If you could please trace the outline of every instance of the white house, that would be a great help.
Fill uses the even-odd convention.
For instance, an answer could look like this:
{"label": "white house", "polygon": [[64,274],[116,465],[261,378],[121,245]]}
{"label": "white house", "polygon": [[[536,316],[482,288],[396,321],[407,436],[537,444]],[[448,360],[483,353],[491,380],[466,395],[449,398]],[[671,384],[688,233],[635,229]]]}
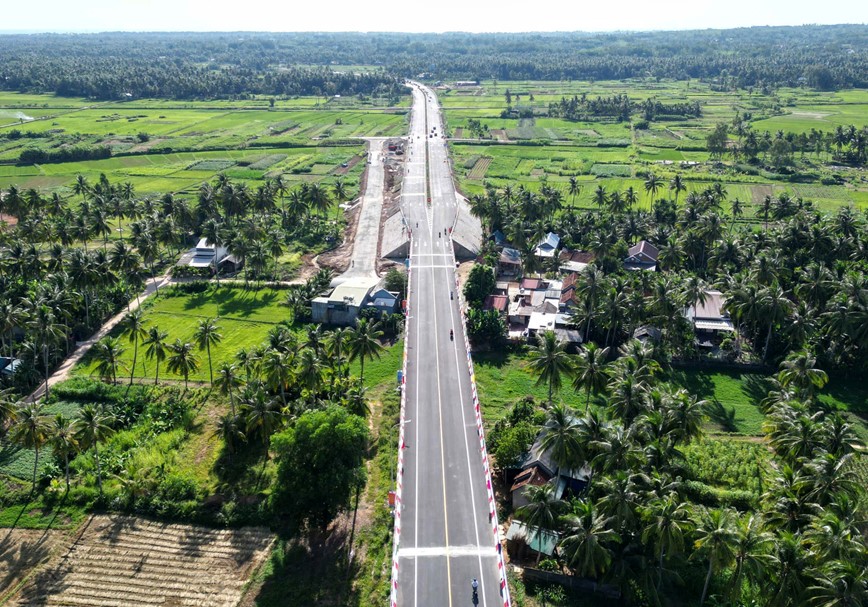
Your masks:
{"label": "white house", "polygon": [[554,257],[560,244],[560,237],[556,234],[549,232],[546,236],[537,246],[535,250],[535,255],[544,258],[550,258]]}
{"label": "white house", "polygon": [[179,265],[185,265],[196,268],[205,268],[210,267],[214,269],[228,256],[228,248],[221,246],[219,247],[215,244],[209,244],[207,238],[202,237],[198,242],[197,245],[182,257]]}
{"label": "white house", "polygon": [[724,308],[726,300],[721,291],[714,290],[704,291],[704,302],[698,301],[686,309],[684,316],[692,322],[696,331],[713,333],[722,332],[731,332],[735,330],[734,326],[729,314]]}

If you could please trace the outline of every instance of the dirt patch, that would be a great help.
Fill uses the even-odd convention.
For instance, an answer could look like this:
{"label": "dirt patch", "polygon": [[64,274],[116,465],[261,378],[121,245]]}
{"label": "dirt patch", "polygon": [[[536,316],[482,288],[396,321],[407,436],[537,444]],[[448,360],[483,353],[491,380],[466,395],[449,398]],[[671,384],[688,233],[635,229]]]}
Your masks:
{"label": "dirt patch", "polygon": [[134,153],[145,152],[150,150],[157,145],[162,143],[168,139],[165,138],[152,138],[146,142],[141,143],[130,148],[129,152]]}
{"label": "dirt patch", "polygon": [[774,196],[773,186],[769,185],[757,185],[751,187],[752,203],[757,204],[761,203],[766,196]]}
{"label": "dirt patch", "polygon": [[[294,281],[301,282],[305,282],[320,270],[322,268],[319,264],[319,256],[307,252],[306,254],[302,255],[300,268]],[[357,218],[357,211],[355,216]]]}
{"label": "dirt patch", "polygon": [[144,606],[187,605],[227,607],[237,604],[248,579],[265,557],[273,541],[273,535],[264,528],[249,528],[234,530],[220,530],[188,525],[176,525],[123,516],[96,516],[86,522],[75,541],[28,581],[11,605],[55,605]]}
{"label": "dirt patch", "polygon": [[18,585],[29,576],[40,565],[48,561],[69,538],[63,532],[55,531],[4,529],[0,531],[0,601],[4,600],[8,594],[15,591]]}
{"label": "dirt patch", "polygon": [[457,139],[463,138],[464,134],[464,129],[461,127],[459,127],[455,129],[453,133],[453,137]]}
{"label": "dirt patch", "polygon": [[16,226],[18,221],[16,217],[0,213],[0,223],[4,223],[11,227]]}
{"label": "dirt patch", "polygon": [[508,136],[506,130],[502,129],[491,129],[489,132],[499,141],[510,141]]}
{"label": "dirt patch", "polygon": [[[315,258],[317,266],[331,269],[337,274],[345,272],[348,268],[352,254],[355,235],[362,204],[358,203],[346,212],[347,225],[343,242],[337,247],[321,254]],[[316,271],[312,265],[308,265],[302,257],[302,266],[297,277],[309,276]]]}
{"label": "dirt patch", "polygon": [[364,157],[358,155],[354,155],[347,163],[347,167],[340,166],[336,168],[333,172],[334,175],[345,175],[357,164],[361,161]]}

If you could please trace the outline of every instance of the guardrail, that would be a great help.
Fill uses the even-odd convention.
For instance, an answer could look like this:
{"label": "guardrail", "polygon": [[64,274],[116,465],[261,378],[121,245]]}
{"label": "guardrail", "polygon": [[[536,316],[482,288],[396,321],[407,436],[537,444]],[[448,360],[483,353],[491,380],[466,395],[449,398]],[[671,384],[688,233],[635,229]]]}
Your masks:
{"label": "guardrail", "polygon": [[[400,406],[398,452],[396,476],[395,502],[392,566],[390,594],[390,607],[397,607],[398,571],[398,552],[400,541],[402,501],[402,490],[404,466],[406,393],[406,384],[410,321],[410,296],[412,285],[413,270],[412,263],[408,269],[408,277],[406,305],[404,312],[406,320],[405,325],[406,329],[404,341],[402,369]],[[411,244],[412,242],[412,231],[408,228]]]}

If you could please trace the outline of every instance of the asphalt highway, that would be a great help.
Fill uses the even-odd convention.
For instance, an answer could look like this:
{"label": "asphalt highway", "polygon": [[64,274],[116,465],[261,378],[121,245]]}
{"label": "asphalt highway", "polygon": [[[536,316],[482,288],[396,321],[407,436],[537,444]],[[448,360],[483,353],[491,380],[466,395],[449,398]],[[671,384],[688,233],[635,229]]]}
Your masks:
{"label": "asphalt highway", "polygon": [[484,607],[502,607],[497,553],[489,521],[486,485],[476,426],[458,297],[455,285],[455,268],[448,234],[456,216],[456,198],[437,99],[431,89],[413,84],[414,98],[402,194],[402,208],[412,236],[409,298],[407,375],[404,386],[406,396],[402,526],[398,551],[398,581],[397,602],[400,607],[463,607],[472,605],[471,579],[479,581],[478,604]]}

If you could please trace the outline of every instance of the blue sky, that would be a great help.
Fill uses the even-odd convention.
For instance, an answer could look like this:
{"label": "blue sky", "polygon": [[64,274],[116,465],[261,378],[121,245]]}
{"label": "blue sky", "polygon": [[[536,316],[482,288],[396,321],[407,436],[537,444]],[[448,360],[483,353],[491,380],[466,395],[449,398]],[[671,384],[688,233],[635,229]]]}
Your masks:
{"label": "blue sky", "polygon": [[810,23],[868,23],[868,0],[726,0],[621,0],[617,2],[602,2],[598,0],[550,0],[543,2],[508,0],[436,0],[431,5],[437,8],[420,17],[420,1],[400,2],[385,0],[327,0],[319,2],[301,2],[297,0],[260,0],[252,2],[229,0],[39,0],[33,3],[18,1],[8,2],[0,11],[0,31],[388,31],[417,32],[468,31],[472,32],[662,30],[721,28],[761,25],[798,25]]}

